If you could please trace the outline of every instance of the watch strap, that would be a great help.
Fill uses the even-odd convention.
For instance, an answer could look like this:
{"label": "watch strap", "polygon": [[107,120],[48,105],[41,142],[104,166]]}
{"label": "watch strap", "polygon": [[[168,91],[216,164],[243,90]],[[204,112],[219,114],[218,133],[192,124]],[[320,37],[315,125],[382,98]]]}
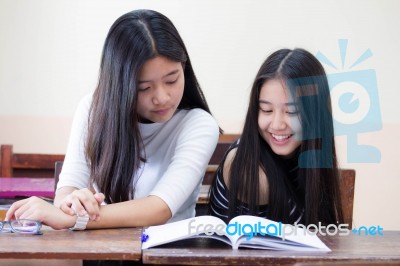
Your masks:
{"label": "watch strap", "polygon": [[85,230],[88,222],[89,220],[89,215],[87,214],[81,216],[77,215],[77,219],[75,225],[72,227],[68,229],[72,230]]}

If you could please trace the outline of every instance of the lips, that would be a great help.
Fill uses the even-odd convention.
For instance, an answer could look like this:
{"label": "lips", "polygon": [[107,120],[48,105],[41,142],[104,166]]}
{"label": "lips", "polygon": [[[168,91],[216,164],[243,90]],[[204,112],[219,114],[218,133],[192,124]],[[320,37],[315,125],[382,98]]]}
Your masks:
{"label": "lips", "polygon": [[155,113],[159,115],[164,115],[171,109],[169,108],[163,108],[165,109],[161,109],[153,111]]}
{"label": "lips", "polygon": [[274,140],[278,141],[279,142],[284,141],[288,139],[292,136],[294,135],[292,134],[287,134],[283,135],[271,134]]}

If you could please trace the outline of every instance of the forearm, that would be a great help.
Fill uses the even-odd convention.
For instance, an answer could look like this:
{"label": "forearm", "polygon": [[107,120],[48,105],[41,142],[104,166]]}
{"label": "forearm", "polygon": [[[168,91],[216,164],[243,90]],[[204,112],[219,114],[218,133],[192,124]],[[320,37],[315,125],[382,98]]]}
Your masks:
{"label": "forearm", "polygon": [[172,216],[171,212],[167,204],[160,198],[156,196],[147,196],[149,197],[124,202],[106,205],[102,205],[100,208],[100,219],[97,221],[90,220],[87,226],[88,229],[105,228],[130,227],[157,225],[166,223]]}

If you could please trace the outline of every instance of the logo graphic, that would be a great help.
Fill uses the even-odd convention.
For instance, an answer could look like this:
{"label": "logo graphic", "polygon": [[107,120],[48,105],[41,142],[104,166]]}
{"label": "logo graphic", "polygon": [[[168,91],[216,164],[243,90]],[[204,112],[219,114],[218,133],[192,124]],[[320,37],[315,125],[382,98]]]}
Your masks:
{"label": "logo graphic", "polygon": [[[279,237],[285,240],[287,236],[293,235],[296,236],[317,235],[315,234],[326,235],[337,235],[346,236],[352,233],[355,235],[376,236],[383,236],[383,229],[380,225],[374,226],[362,226],[359,228],[348,229],[348,224],[344,224],[334,225],[336,224],[322,225],[320,221],[316,224],[303,225],[295,223],[294,225],[270,221],[269,223],[260,221],[256,223],[248,223],[230,222],[229,224],[217,223],[218,224],[210,223],[206,224],[202,223],[196,223],[196,218],[192,218],[188,224],[188,236],[201,234],[210,235],[216,234],[220,236],[226,235],[235,236],[233,235],[246,236],[246,240],[250,240],[255,236],[266,236],[266,235]],[[142,236],[142,242],[147,241],[146,235]]]}
{"label": "logo graphic", "polygon": [[[382,129],[382,122],[379,101],[376,75],[375,71],[371,69],[366,70],[352,71],[345,72],[343,71],[336,73],[327,75],[330,87],[332,104],[335,135],[340,136],[342,135],[347,136],[347,159],[349,163],[379,163],[381,160],[381,152],[374,146],[358,144],[358,134],[368,132],[378,131]],[[341,39],[338,41],[341,56],[342,70],[345,68],[347,47],[348,39]],[[368,48],[354,63],[350,65],[349,70],[363,62],[372,56],[372,51]],[[316,55],[317,59],[322,63],[338,70],[338,67],[331,62],[323,53],[319,52]]]}

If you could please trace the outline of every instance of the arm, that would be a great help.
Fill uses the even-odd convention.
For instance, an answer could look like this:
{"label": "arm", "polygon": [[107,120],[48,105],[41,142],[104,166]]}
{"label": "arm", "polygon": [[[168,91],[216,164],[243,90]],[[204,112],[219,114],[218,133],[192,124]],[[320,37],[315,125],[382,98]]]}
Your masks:
{"label": "arm", "polygon": [[[95,228],[129,226],[143,226],[161,224],[171,220],[183,218],[187,209],[193,210],[198,196],[194,192],[199,187],[210,158],[218,141],[218,126],[213,118],[208,114],[200,113],[198,111],[188,116],[175,118],[179,123],[173,125],[174,130],[168,132],[158,139],[163,144],[151,142],[155,151],[155,156],[151,157],[152,147],[147,146],[149,155],[148,162],[144,165],[144,169],[137,183],[135,199],[130,201],[100,206],[100,220],[89,224],[87,228]],[[165,164],[165,168],[156,168],[161,164]],[[170,152],[163,153],[164,148]],[[180,215],[175,216],[176,212]]]}
{"label": "arm", "polygon": [[164,224],[171,218],[171,211],[165,202],[157,196],[149,196],[145,198],[112,204],[100,206],[100,217],[102,218],[97,221],[89,221],[87,228],[91,229],[102,228],[134,227],[139,226],[146,226]]}
{"label": "arm", "polygon": [[230,174],[231,164],[236,154],[236,152],[237,148],[235,148],[228,152],[228,153],[224,162],[223,167],[223,177],[224,181],[227,186],[227,188],[229,188],[230,180]]}
{"label": "arm", "polygon": [[54,201],[54,205],[59,208],[60,208],[60,204],[61,205],[64,198],[76,190],[78,189],[71,187],[62,187],[56,191]]}
{"label": "arm", "polygon": [[194,209],[203,177],[208,164],[217,143],[219,134],[218,127],[214,119],[209,114],[198,110],[193,110],[191,114],[183,118],[178,126],[179,130],[174,133],[176,141],[174,148],[173,154],[169,154],[171,158],[168,167],[155,186],[148,194],[157,196],[164,200],[171,210],[172,216],[172,221],[188,218],[194,216],[195,211]]}
{"label": "arm", "polygon": [[67,151],[58,183],[54,201],[54,205],[59,208],[67,214],[74,216],[75,212],[71,207],[73,203],[77,213],[84,214],[88,212],[92,219],[97,219],[99,215],[99,208],[98,206],[104,199],[102,195],[96,197],[88,191],[89,185],[90,170],[85,155],[85,147],[84,145],[87,134],[88,121],[89,111],[92,99],[90,95],[88,95],[81,100],[76,110],[71,128],[70,136]]}
{"label": "arm", "polygon": [[[178,136],[173,136],[178,140],[173,149],[173,155],[169,163],[167,168],[162,175],[157,177],[155,186],[146,196],[125,202],[99,206],[99,219],[89,221],[87,228],[104,228],[144,226],[160,224],[167,222],[182,206],[191,197],[188,206],[194,207],[197,196],[193,194],[194,189],[199,186],[210,158],[215,148],[218,138],[218,126],[213,118],[207,114],[206,119],[193,119],[179,128]],[[61,213],[70,217],[59,220],[60,209],[52,205],[48,206],[42,203],[40,207],[40,212],[29,213],[23,214],[28,209],[34,209],[22,207],[19,204],[14,206],[8,215],[8,218],[15,213],[18,217],[22,216],[40,220],[44,223],[54,228],[67,228],[72,227],[75,223],[76,217],[69,214]],[[66,186],[57,190],[55,203],[58,207],[72,201],[68,199],[72,194],[75,198],[81,198],[82,193],[87,193],[82,189],[78,190],[73,186]],[[95,197],[92,192],[87,194],[88,198]],[[149,181],[145,178],[138,180],[146,183]]]}
{"label": "arm", "polygon": [[96,220],[100,219],[99,209],[101,204],[104,200],[104,194],[100,193],[96,193],[86,188],[79,190],[75,188],[71,187],[63,187],[56,191],[56,196],[54,201],[54,205],[62,210],[66,214],[74,215],[77,213],[80,215],[85,215],[87,212],[89,215],[91,220]]}
{"label": "arm", "polygon": [[[155,196],[150,196],[145,198],[136,200],[107,205],[100,206],[100,216],[103,218],[96,221],[90,220],[87,226],[88,229],[101,228],[131,227],[153,225],[165,223],[172,215],[167,205],[159,198]],[[76,215],[70,215],[65,213],[60,209],[53,205],[37,197],[30,197],[30,198],[18,201],[13,204],[6,213],[5,220],[18,219],[29,219],[38,220],[54,229],[64,229],[73,227],[77,219]],[[135,210],[133,211],[126,211],[128,210]]]}

